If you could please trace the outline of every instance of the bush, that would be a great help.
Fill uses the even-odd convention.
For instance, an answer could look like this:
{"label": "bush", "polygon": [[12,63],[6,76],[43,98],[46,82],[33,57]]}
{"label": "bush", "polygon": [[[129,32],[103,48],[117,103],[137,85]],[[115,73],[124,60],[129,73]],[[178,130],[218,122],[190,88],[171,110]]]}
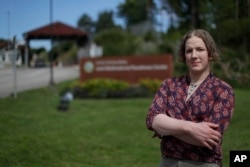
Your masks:
{"label": "bush", "polygon": [[162,82],[162,81],[158,79],[153,79],[148,78],[144,79],[141,79],[139,82],[139,86],[143,88],[147,89],[150,94],[155,94]]}
{"label": "bush", "polygon": [[91,79],[87,81],[82,83],[80,82],[73,85],[73,92],[75,97],[84,98],[92,97],[93,98],[99,98],[118,97],[122,97],[125,93],[125,91],[129,88],[129,84],[127,82],[123,81],[114,80],[108,79],[103,79],[97,78],[95,79]]}
{"label": "bush", "polygon": [[122,98],[143,97],[152,96],[157,90],[161,83],[161,81],[156,79],[141,79],[138,84],[139,85],[130,85],[128,82],[124,81],[116,80],[112,79],[94,78],[96,79],[92,79],[85,81],[87,82],[76,82],[72,84],[71,88],[75,98]]}
{"label": "bush", "polygon": [[148,89],[147,89],[144,87],[139,86],[137,85],[133,85],[135,86],[130,86],[126,92],[125,95],[125,97],[129,98],[140,97],[147,97],[149,96],[149,92]]}

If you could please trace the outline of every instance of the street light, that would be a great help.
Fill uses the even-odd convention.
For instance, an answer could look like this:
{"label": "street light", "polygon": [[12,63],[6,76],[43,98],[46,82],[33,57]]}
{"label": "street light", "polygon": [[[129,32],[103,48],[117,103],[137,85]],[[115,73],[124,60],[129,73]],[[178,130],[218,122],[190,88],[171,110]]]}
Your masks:
{"label": "street light", "polygon": [[8,40],[8,50],[10,50],[11,46],[10,32],[10,11],[7,11],[7,24],[8,38],[7,36]]}
{"label": "street light", "polygon": [[51,33],[51,50],[49,55],[50,67],[50,80],[49,84],[52,88],[54,86],[54,82],[53,71],[53,56],[52,52],[53,44],[53,30],[52,23],[53,17],[52,19],[53,13],[53,2],[54,1],[50,0],[50,23],[51,31],[50,29]]}

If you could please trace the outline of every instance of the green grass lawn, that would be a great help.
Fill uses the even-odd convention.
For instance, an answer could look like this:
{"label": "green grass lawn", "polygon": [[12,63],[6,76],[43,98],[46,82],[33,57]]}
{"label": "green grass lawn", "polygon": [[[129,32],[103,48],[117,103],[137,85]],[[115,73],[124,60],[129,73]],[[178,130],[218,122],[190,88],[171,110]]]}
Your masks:
{"label": "green grass lawn", "polygon": [[[152,98],[120,99],[101,99],[75,100],[70,104],[70,108],[68,112],[60,112],[56,110],[59,103],[59,96],[57,91],[50,91],[46,88],[36,90],[30,91],[18,94],[18,99],[10,98],[0,99],[0,166],[7,167],[90,167],[152,167],[158,165],[160,158],[159,144],[160,140],[151,138],[152,132],[148,131],[145,126],[145,117]],[[249,118],[250,98],[249,100],[250,91],[242,90],[235,90],[236,96],[236,107],[234,116],[230,126],[225,134],[223,151],[224,153],[224,158],[223,162],[225,167],[229,166],[229,150],[250,150],[250,127]],[[58,85],[58,90],[62,89],[63,85]]]}

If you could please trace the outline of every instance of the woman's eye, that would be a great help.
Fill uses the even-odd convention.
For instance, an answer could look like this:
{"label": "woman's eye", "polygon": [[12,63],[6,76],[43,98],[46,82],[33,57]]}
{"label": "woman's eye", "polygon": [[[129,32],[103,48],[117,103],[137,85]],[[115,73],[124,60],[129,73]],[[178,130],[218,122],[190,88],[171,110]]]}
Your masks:
{"label": "woman's eye", "polygon": [[193,51],[191,49],[187,49],[186,52],[187,53],[189,53]]}
{"label": "woman's eye", "polygon": [[201,48],[197,48],[198,51],[203,51],[205,49]]}

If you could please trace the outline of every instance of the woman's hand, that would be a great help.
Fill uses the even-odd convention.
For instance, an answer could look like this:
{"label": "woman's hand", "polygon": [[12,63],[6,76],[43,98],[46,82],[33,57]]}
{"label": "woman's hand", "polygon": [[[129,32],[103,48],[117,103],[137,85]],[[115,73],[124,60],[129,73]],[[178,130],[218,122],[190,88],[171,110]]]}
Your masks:
{"label": "woman's hand", "polygon": [[189,130],[187,134],[182,134],[172,135],[179,139],[190,144],[196,145],[197,146],[206,147],[211,150],[213,149],[213,147],[219,144],[221,140],[221,135],[219,131],[218,130],[218,125],[217,125],[213,123],[206,122],[196,123],[190,122],[188,123],[189,127]]}
{"label": "woman's hand", "polygon": [[197,123],[189,121],[175,119],[168,116],[164,114],[159,114],[154,118],[152,126],[155,131],[161,136],[166,136],[171,135],[187,143],[194,145],[203,147],[207,147],[209,149],[213,149],[213,147],[219,144],[221,140],[221,135],[218,129],[219,129],[219,125],[212,123],[207,122],[203,122]]}

